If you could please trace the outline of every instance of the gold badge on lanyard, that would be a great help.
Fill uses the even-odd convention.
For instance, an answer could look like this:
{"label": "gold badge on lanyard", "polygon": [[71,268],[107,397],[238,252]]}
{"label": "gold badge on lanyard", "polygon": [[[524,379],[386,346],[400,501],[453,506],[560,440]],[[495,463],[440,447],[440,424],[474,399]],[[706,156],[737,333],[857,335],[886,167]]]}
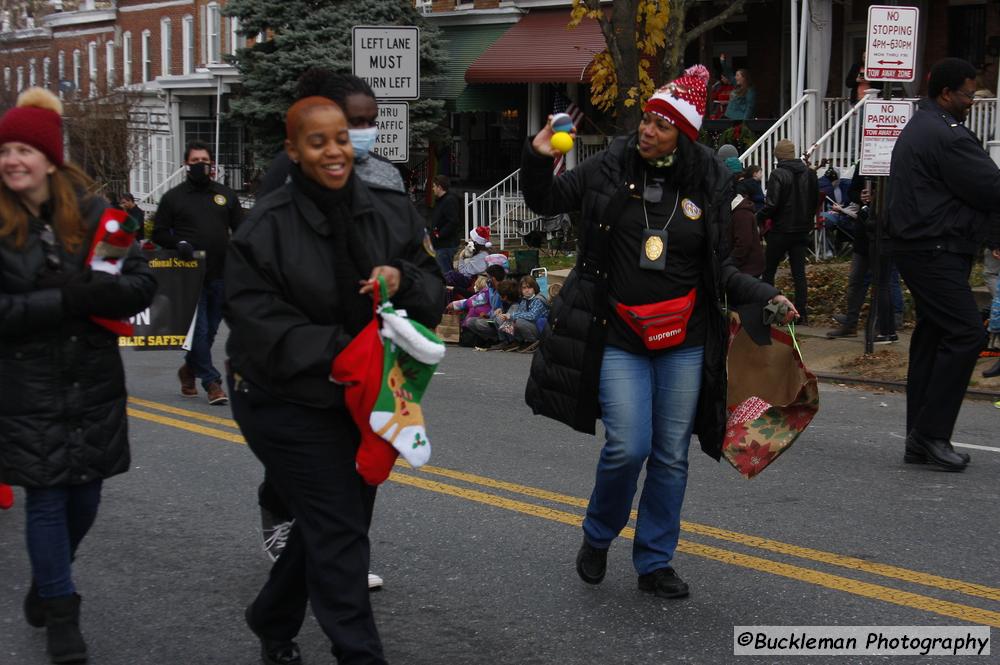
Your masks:
{"label": "gold badge on lanyard", "polygon": [[645,253],[648,260],[655,261],[662,255],[664,247],[662,239],[658,236],[651,236],[646,239],[645,246]]}

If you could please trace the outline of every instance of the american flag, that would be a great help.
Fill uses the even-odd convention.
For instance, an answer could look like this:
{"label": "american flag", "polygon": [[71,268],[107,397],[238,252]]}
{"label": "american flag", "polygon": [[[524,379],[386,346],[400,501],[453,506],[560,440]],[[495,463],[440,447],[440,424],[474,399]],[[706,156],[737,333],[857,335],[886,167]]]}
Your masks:
{"label": "american flag", "polygon": [[[572,119],[574,127],[579,128],[579,124],[584,116],[581,110],[573,102],[557,91],[554,96],[553,105],[553,115],[560,113],[567,113]],[[558,175],[562,173],[566,170],[565,163],[565,155],[558,158],[554,165],[553,174]]]}

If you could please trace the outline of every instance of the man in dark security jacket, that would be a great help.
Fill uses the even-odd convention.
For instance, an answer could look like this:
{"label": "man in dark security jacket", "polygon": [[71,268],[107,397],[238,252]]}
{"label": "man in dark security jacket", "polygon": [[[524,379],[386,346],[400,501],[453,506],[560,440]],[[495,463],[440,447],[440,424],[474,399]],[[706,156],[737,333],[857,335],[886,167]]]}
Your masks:
{"label": "man in dark security jacket", "polygon": [[969,62],[948,57],[933,66],[928,83],[928,99],[922,101],[897,141],[892,154],[888,198],[888,233],[896,265],[915,298],[917,321],[910,346],[907,391],[907,435],[904,462],[931,463],[951,471],[963,471],[970,457],[953,449],[950,439],[974,366],[986,339],[981,317],[968,282],[974,257],[983,243],[994,249],[1000,246],[1000,224],[990,215],[1000,209],[1000,170],[984,151],[978,138],[962,124],[974,100],[976,70]]}
{"label": "man in dark security jacket", "polygon": [[762,223],[769,218],[774,223],[766,238],[765,267],[762,280],[773,285],[777,268],[787,253],[795,288],[794,304],[801,317],[801,325],[808,325],[807,306],[807,284],[805,270],[805,259],[809,244],[809,236],[815,224],[815,216],[819,200],[818,178],[796,154],[794,143],[784,138],[776,144],[774,153],[779,162],[768,178],[764,207],[757,213],[758,222]]}
{"label": "man in dark security jacket", "polygon": [[240,222],[242,211],[238,197],[231,189],[211,179],[212,155],[210,148],[203,143],[193,142],[186,148],[185,161],[188,171],[186,181],[165,193],[155,213],[152,240],[163,248],[176,249],[181,259],[191,259],[195,250],[205,250],[207,268],[199,301],[191,348],[178,372],[182,396],[197,397],[196,379],[200,379],[211,405],[227,404],[227,397],[221,386],[221,374],[212,363],[211,350],[222,317],[223,289],[223,270],[230,234]]}

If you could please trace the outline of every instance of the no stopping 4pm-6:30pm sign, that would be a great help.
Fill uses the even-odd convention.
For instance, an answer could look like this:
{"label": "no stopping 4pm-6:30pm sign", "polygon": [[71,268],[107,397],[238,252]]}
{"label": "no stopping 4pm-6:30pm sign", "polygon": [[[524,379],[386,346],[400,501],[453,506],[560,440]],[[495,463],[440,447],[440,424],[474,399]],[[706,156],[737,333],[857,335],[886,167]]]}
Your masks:
{"label": "no stopping 4pm-6:30pm sign", "polygon": [[889,176],[891,157],[895,143],[903,129],[913,114],[913,103],[904,101],[884,100],[865,101],[863,110],[862,141],[860,175],[871,176]]}

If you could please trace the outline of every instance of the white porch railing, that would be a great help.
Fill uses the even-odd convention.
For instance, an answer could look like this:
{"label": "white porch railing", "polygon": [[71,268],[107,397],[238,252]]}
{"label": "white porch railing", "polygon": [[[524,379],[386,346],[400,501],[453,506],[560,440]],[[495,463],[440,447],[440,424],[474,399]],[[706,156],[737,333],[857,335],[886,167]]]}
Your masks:
{"label": "white porch railing", "polygon": [[508,240],[517,239],[539,226],[540,217],[527,207],[520,190],[520,170],[518,169],[488,190],[478,195],[474,195],[470,192],[465,193],[465,238],[471,229],[480,226],[489,226],[491,233],[491,237],[499,240],[494,245],[499,251],[503,250]]}
{"label": "white porch railing", "polygon": [[970,110],[965,124],[982,142],[984,149],[988,149],[988,143],[999,138],[998,132],[998,107],[1000,107],[1000,98],[986,98],[984,99],[977,99]]}
{"label": "white porch railing", "polygon": [[762,168],[765,183],[774,164],[774,148],[777,142],[783,139],[791,139],[798,150],[804,151],[804,147],[812,144],[817,133],[816,121],[817,115],[818,92],[814,90],[806,90],[801,98],[739,157],[744,165],[756,164]]}
{"label": "white porch railing", "polygon": [[[872,89],[867,92],[865,97],[852,106],[847,99],[825,99],[823,114],[825,133],[804,152],[806,160],[815,165],[826,159],[830,160],[830,165],[835,167],[843,175],[860,157],[861,129],[862,123],[861,110],[865,102],[875,97],[879,91]],[[841,112],[841,116],[833,117],[836,112]]]}
{"label": "white porch railing", "polygon": [[143,211],[147,213],[154,213],[160,199],[165,193],[183,181],[186,176],[186,166],[181,166],[147,193],[135,193],[136,202]]}

